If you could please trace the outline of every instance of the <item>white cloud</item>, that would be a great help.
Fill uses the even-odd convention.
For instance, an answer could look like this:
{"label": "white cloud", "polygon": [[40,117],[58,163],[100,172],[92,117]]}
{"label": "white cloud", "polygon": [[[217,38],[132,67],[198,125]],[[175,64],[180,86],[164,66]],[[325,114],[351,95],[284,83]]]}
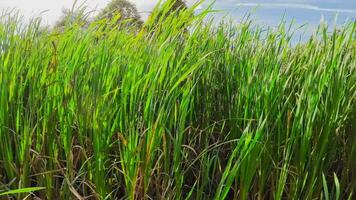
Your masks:
{"label": "white cloud", "polygon": [[[27,18],[38,15],[44,11],[48,11],[40,15],[43,16],[45,22],[52,23],[60,17],[62,8],[68,8],[72,7],[75,0],[0,0],[0,10],[2,10],[15,7]],[[160,0],[129,0],[133,3],[137,5],[138,10],[143,15],[144,19],[148,14],[159,1]],[[78,0],[78,4],[85,2],[89,10],[96,10],[100,9],[109,3],[112,0]],[[188,5],[191,5],[199,0],[187,0]]]}
{"label": "white cloud", "polygon": [[[44,21],[48,23],[52,23],[60,17],[62,8],[64,7],[68,8],[72,6],[75,0],[0,0],[0,10],[17,7],[21,13],[25,16],[26,19],[30,18],[31,16],[38,15],[42,12],[48,10],[43,14],[42,14]],[[305,9],[317,11],[328,12],[336,12],[352,14],[352,15],[356,14],[356,7],[352,6],[351,8],[345,7],[343,9],[327,8],[314,5],[324,5],[320,2],[334,2],[340,0],[254,0],[255,3],[251,3],[251,1],[245,0],[216,0],[216,5],[222,4],[220,5],[235,7],[236,5],[241,6],[257,7],[256,6],[275,8],[292,8]],[[144,18],[146,18],[148,14],[157,3],[160,0],[131,0],[131,2],[135,3],[138,9],[141,13]],[[85,1],[88,6],[89,10],[96,10],[100,9],[106,5],[111,0],[77,0],[81,2]],[[187,0],[188,5],[191,5],[200,0]],[[344,2],[351,2],[354,0],[344,0]],[[206,0],[207,3],[213,0]],[[319,2],[313,5],[311,3]]]}
{"label": "white cloud", "polygon": [[276,8],[293,8],[310,10],[317,11],[330,12],[343,13],[356,14],[356,10],[351,9],[347,9],[329,8],[325,8],[313,5],[308,4],[290,3],[237,3],[234,5],[239,6],[255,7]]}

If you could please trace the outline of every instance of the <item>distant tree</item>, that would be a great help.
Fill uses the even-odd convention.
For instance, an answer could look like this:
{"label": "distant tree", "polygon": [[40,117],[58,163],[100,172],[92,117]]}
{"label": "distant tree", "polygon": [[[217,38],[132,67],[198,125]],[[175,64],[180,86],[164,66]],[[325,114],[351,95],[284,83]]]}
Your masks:
{"label": "distant tree", "polygon": [[[160,7],[156,7],[153,11],[149,17],[148,22],[148,29],[153,28],[154,30],[155,31],[151,33],[157,33],[158,30],[162,30],[165,28],[162,25],[166,26],[166,23],[161,23],[163,22],[169,17],[177,17],[183,11],[189,10],[185,0],[166,0]],[[185,26],[188,24],[183,21],[181,21],[174,25],[177,27],[180,27],[184,29],[186,30],[183,32],[187,32],[187,30]],[[157,29],[157,27],[161,28]]]}
{"label": "distant tree", "polygon": [[89,24],[89,17],[87,12],[85,12],[85,7],[74,10],[75,9],[71,9],[65,8],[62,10],[62,15],[59,20],[55,23],[54,27],[57,28],[61,28],[66,26],[67,25],[71,25],[75,23],[77,23],[82,26],[85,26]]}
{"label": "distant tree", "polygon": [[170,12],[179,11],[187,9],[187,5],[185,1],[183,0],[172,0],[174,1]]}
{"label": "distant tree", "polygon": [[157,24],[158,21],[163,19],[163,20],[170,15],[176,13],[174,14],[178,14],[182,11],[186,10],[188,7],[185,1],[183,0],[168,0],[161,6],[165,7],[169,6],[170,9],[167,11],[163,10],[165,9],[160,8],[157,10],[155,11],[158,13],[154,13],[149,17],[153,17],[154,19],[154,24]]}
{"label": "distant tree", "polygon": [[116,23],[120,23],[125,20],[125,21],[129,21],[126,23],[133,26],[141,27],[143,23],[136,7],[134,4],[127,0],[112,0],[105,8],[101,10],[101,12],[97,15],[96,19],[107,19],[112,20],[116,18],[119,13],[120,16]]}

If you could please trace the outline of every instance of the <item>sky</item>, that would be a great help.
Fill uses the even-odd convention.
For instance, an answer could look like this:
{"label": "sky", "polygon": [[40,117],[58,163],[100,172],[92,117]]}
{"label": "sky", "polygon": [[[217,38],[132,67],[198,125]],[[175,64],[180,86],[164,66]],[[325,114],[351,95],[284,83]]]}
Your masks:
{"label": "sky", "polygon": [[[45,22],[52,24],[61,16],[61,12],[63,8],[71,8],[75,0],[0,0],[0,10],[15,8],[19,10],[21,14],[25,16],[25,18],[29,18],[32,16],[38,16],[40,13],[43,17]],[[129,0],[136,5],[139,11],[142,12],[144,19],[156,4],[159,0]],[[99,10],[109,3],[111,0],[78,0],[79,4],[85,1],[85,3],[89,10]],[[192,0],[187,1],[190,5],[196,1]]]}
{"label": "sky", "polygon": [[[342,24],[347,20],[356,20],[356,0],[216,0],[214,8],[223,11],[216,14],[218,17],[227,16],[236,21],[242,18],[245,13],[253,10],[253,18],[260,23],[272,26],[277,25],[283,16],[288,21],[294,19],[297,24],[307,24],[311,27],[317,26],[322,18],[326,21],[330,23]],[[72,7],[74,0],[0,0],[0,10],[12,9],[16,7],[27,20],[33,16],[41,15],[43,19],[44,23],[53,24],[61,15],[62,8],[68,8]],[[159,0],[130,0],[137,5],[137,7],[144,19],[148,14]],[[99,10],[105,6],[110,0],[86,0],[86,4],[89,10]],[[198,0],[187,0],[187,4],[191,5]],[[207,0],[206,5],[212,0]],[[83,2],[84,0],[78,1]]]}

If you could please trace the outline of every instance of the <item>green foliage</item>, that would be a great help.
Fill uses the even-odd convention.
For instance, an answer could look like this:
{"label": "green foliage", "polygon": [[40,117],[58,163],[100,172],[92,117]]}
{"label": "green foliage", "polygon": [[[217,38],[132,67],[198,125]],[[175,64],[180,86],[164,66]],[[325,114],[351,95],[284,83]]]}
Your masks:
{"label": "green foliage", "polygon": [[[131,33],[124,29],[113,29],[106,24],[118,24],[117,18],[93,22],[83,29],[78,21],[65,25],[63,31],[56,33],[38,32],[41,23],[35,22],[25,25],[16,17],[3,16],[0,21],[0,191],[5,192],[22,188],[45,187],[45,190],[31,191],[30,195],[45,199],[268,199],[352,199],[356,186],[355,158],[356,80],[356,23],[352,22],[335,31],[329,32],[327,27],[321,25],[314,35],[305,43],[293,47],[290,43],[292,31],[282,23],[277,31],[263,29],[247,19],[240,24],[223,23],[216,25],[206,19],[210,9],[196,14],[194,10],[198,5],[185,9],[174,15],[161,15],[172,9],[170,3],[157,7],[151,17],[138,32]],[[20,193],[16,197],[23,200],[28,194]]]}
{"label": "green foliage", "polygon": [[[155,9],[150,17],[150,20],[154,22],[153,25],[157,25],[162,24],[161,22],[165,20],[166,20],[166,18],[174,16],[175,17],[179,18],[178,15],[182,12],[186,11],[188,8],[184,0],[167,0],[160,4],[160,2],[155,8]],[[191,15],[186,17],[193,18],[194,13],[191,13]],[[196,5],[197,5],[200,3],[198,2]]]}
{"label": "green foliage", "polygon": [[[100,13],[95,17],[98,19],[107,19],[112,21],[115,17],[116,24],[120,24],[123,21],[129,21],[129,25],[132,26],[141,27],[143,23],[135,5],[128,0],[112,0],[106,7],[102,9]],[[119,15],[118,19],[117,15]]]}
{"label": "green foliage", "polygon": [[29,193],[45,189],[47,188],[41,187],[32,187],[30,188],[23,188],[9,191],[1,193],[0,192],[0,196],[10,195],[22,193]]}
{"label": "green foliage", "polygon": [[171,10],[173,11],[180,10],[186,10],[188,8],[186,2],[183,0],[174,0],[171,2],[173,2]]}

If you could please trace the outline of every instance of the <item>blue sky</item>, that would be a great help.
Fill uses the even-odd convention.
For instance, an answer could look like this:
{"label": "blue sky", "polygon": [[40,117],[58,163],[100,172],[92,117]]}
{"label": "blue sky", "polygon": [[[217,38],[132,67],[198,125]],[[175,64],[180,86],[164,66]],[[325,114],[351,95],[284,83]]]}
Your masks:
{"label": "blue sky", "polygon": [[218,4],[216,4],[216,8],[227,11],[232,18],[237,18],[242,15],[240,14],[255,8],[254,14],[255,18],[259,20],[264,21],[268,24],[275,24],[285,15],[288,20],[294,18],[297,22],[302,23],[318,24],[322,16],[326,21],[333,22],[336,16],[338,19],[338,23],[342,23],[347,19],[356,19],[356,0],[272,0],[252,0],[248,1],[244,0],[220,0]]}
{"label": "blue sky", "polygon": [[[320,23],[321,18],[325,19],[329,24],[333,23],[337,15],[337,24],[341,24],[347,20],[356,20],[356,0],[216,0],[215,7],[217,9],[225,11],[218,14],[220,16],[227,15],[238,22],[244,14],[252,9],[255,9],[253,16],[259,23],[274,26],[278,24],[283,16],[288,20],[294,19],[298,25],[306,23],[311,27],[315,26]],[[53,24],[54,21],[60,17],[62,8],[72,6],[74,0],[0,0],[0,9],[2,10],[17,7],[24,16],[27,19],[44,11],[41,15],[43,18],[45,23]],[[147,17],[147,13],[151,10],[158,0],[130,0],[137,5],[139,11],[142,12],[143,18]],[[111,0],[86,0],[88,7],[93,10],[98,10],[107,4]],[[192,4],[197,0],[188,0],[188,4]]]}
{"label": "blue sky", "polygon": [[236,21],[241,20],[245,13],[253,10],[253,19],[255,19],[258,24],[266,25],[274,27],[277,27],[283,17],[287,22],[294,21],[295,27],[302,25],[305,27],[296,32],[295,39],[300,37],[304,40],[313,33],[316,28],[322,21],[328,24],[331,30],[334,26],[339,26],[348,21],[352,21],[356,20],[356,0],[248,0],[217,0],[218,4],[215,5],[215,8],[226,11],[229,14],[218,14],[221,16],[226,16]]}

